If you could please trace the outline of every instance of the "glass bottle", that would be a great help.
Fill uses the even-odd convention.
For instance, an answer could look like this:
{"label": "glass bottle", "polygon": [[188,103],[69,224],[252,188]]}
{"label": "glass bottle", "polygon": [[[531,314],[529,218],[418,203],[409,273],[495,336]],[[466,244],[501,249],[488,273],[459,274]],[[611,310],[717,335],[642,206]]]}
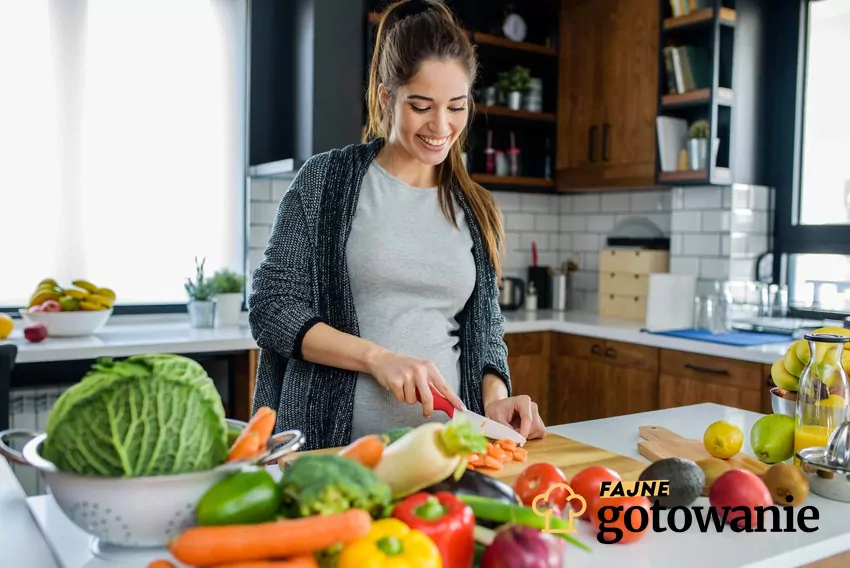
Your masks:
{"label": "glass bottle", "polygon": [[806,447],[826,447],[830,436],[841,423],[850,418],[850,384],[842,361],[843,357],[847,357],[846,364],[850,365],[850,351],[845,353],[844,344],[850,341],[850,337],[838,335],[812,333],[804,336],[809,348],[809,359],[800,377],[797,395],[794,450],[795,454],[794,463],[800,465],[795,453]]}

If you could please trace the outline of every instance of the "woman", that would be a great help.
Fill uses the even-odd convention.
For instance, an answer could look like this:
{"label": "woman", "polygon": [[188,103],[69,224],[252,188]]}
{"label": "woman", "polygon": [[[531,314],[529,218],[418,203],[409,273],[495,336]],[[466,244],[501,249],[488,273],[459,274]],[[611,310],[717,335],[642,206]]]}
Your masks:
{"label": "woman", "polygon": [[449,420],[444,413],[434,411],[431,386],[460,409],[462,400],[470,410],[511,426],[530,439],[546,435],[536,404],[526,396],[512,396],[502,318],[498,302],[499,248],[503,241],[500,215],[490,194],[471,180],[463,164],[461,148],[471,113],[471,92],[477,64],[472,45],[442,3],[412,0],[391,5],[382,16],[370,73],[368,141],[316,155],[301,168],[281,203],[263,261],[255,273],[249,302],[251,331],[261,350],[254,405],[278,408],[278,430],[297,428],[306,434],[306,450],[344,445],[361,436],[401,426],[417,426],[428,420]]}

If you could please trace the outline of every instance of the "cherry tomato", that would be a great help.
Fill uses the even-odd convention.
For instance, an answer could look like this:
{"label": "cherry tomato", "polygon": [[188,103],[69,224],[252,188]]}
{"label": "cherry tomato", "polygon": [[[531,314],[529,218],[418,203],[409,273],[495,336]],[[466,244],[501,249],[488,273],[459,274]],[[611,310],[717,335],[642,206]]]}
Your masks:
{"label": "cherry tomato", "polygon": [[[573,492],[583,497],[586,504],[585,512],[579,518],[587,520],[596,515],[597,503],[600,498],[601,482],[608,481],[612,482],[621,481],[621,478],[618,473],[608,468],[601,466],[590,466],[577,473],[569,483]],[[581,500],[577,499],[572,499],[571,505],[576,513],[581,510]]]}
{"label": "cherry tomato", "polygon": [[[532,506],[534,500],[538,495],[545,494],[552,485],[560,483],[564,485],[568,483],[566,476],[558,467],[547,463],[537,463],[529,466],[518,476],[513,485],[514,490],[524,505]],[[555,506],[560,510],[564,509],[569,493],[563,488],[556,488],[548,495],[548,503]]]}
{"label": "cherry tomato", "polygon": [[[599,542],[607,544],[616,543],[627,544],[641,539],[646,533],[651,531],[652,523],[652,506],[650,500],[645,497],[635,496],[631,497],[627,496],[623,497],[616,497],[598,499],[598,509],[594,512],[595,516],[592,521],[599,531],[598,538]],[[622,507],[622,510],[607,509],[607,507]]]}

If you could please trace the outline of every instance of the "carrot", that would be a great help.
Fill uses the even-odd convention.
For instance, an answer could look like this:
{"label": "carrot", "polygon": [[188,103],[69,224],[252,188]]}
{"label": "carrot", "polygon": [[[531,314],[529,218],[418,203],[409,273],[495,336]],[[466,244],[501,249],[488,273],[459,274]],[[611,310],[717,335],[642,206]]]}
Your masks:
{"label": "carrot", "polygon": [[481,457],[479,454],[473,453],[471,454],[470,454],[467,460],[467,463],[471,465],[476,465],[480,463],[481,461]]}
{"label": "carrot", "polygon": [[499,445],[507,452],[512,452],[518,447],[516,442],[512,440],[506,439],[498,442]]}
{"label": "carrot", "polygon": [[256,524],[209,526],[198,526],[187,529],[169,544],[170,552],[180,562],[195,567],[207,567],[231,563],[255,561],[306,555],[365,536],[371,528],[372,522],[370,514],[362,509],[349,509],[341,513],[289,519]]}
{"label": "carrot", "polygon": [[152,561],[148,564],[147,568],[175,568],[174,564],[167,560],[160,559]]}
{"label": "carrot", "polygon": [[515,461],[524,462],[527,458],[527,450],[518,446],[513,452],[513,457]]}
{"label": "carrot", "polygon": [[315,557],[311,555],[302,555],[286,559],[276,560],[266,560],[250,561],[221,564],[217,564],[212,568],[318,568],[319,564]]}
{"label": "carrot", "polygon": [[487,450],[487,455],[491,456],[497,460],[502,461],[505,456],[505,452],[499,445],[493,444],[489,444]]}
{"label": "carrot", "polygon": [[483,464],[479,467],[489,468],[499,470],[503,469],[503,465],[501,461],[491,455],[484,455],[483,458]]}
{"label": "carrot", "polygon": [[265,452],[267,448],[267,442],[273,432],[277,417],[275,410],[265,406],[258,409],[231,447],[226,462],[255,458]]}
{"label": "carrot", "polygon": [[380,460],[385,446],[381,438],[376,435],[365,435],[351,443],[340,451],[339,455],[353,460],[369,468],[374,467]]}

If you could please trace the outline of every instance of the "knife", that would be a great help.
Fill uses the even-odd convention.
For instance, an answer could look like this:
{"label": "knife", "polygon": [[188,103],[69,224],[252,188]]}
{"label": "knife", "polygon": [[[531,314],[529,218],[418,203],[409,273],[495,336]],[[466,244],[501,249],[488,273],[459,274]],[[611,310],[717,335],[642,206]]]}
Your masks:
{"label": "knife", "polygon": [[[431,385],[430,388],[434,401],[434,408],[445,413],[453,420],[462,419],[470,422],[487,437],[492,439],[499,440],[508,439],[516,442],[519,446],[523,446],[527,442],[526,438],[512,428],[476,413],[468,410],[464,404],[462,411],[453,406],[451,402]],[[418,388],[416,393],[417,399],[421,404],[421,398]]]}

